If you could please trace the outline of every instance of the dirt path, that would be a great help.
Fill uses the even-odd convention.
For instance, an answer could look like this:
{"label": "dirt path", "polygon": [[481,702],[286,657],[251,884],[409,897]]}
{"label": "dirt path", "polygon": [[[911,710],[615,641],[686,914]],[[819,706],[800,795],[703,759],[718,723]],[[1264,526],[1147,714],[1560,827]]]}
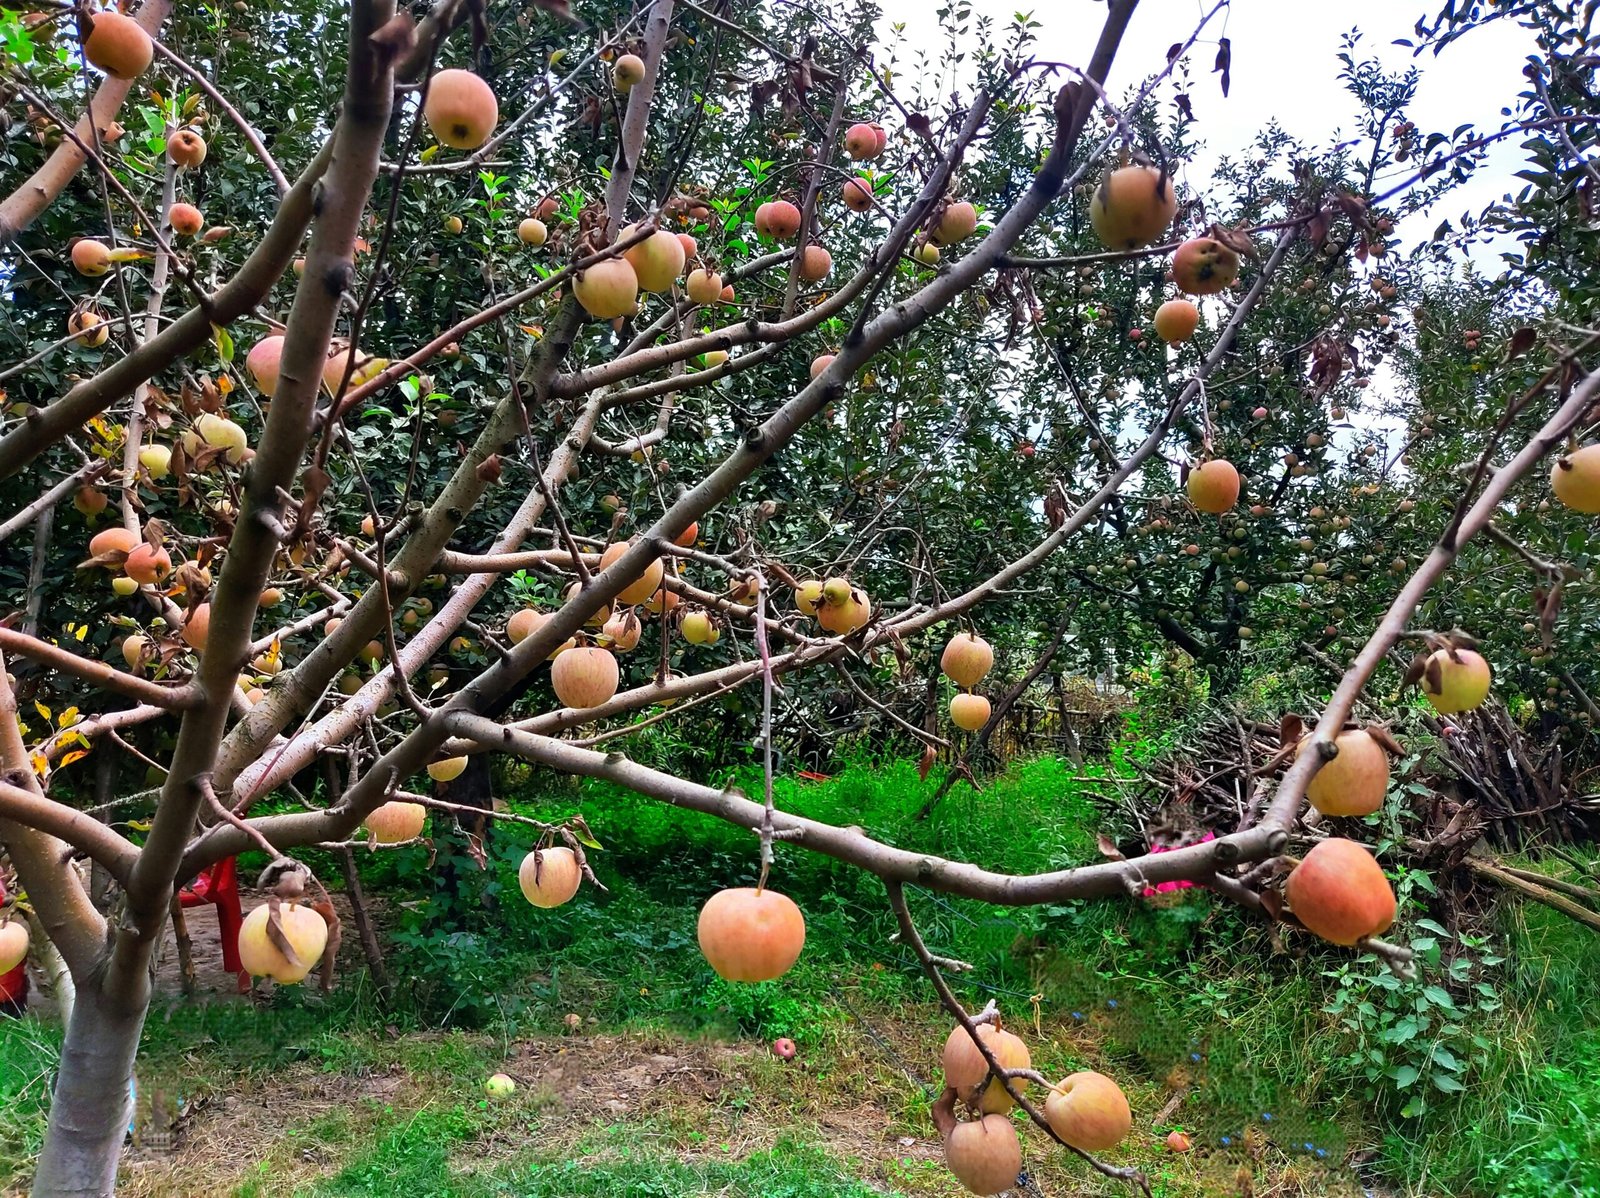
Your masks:
{"label": "dirt path", "polygon": [[[819,1145],[879,1180],[889,1177],[891,1162],[940,1157],[935,1139],[894,1135],[895,1120],[888,1107],[862,1098],[840,1106],[801,1066],[782,1093],[752,1096],[752,1076],[769,1057],[765,1046],[681,1040],[647,1035],[578,1035],[514,1040],[500,1068],[517,1082],[516,1096],[495,1110],[505,1117],[488,1120],[475,1143],[458,1146],[460,1158],[484,1169],[527,1154],[534,1122],[540,1155],[557,1157],[599,1127],[647,1122],[663,1147],[689,1157],[701,1153],[736,1157],[770,1148],[802,1124],[814,1132]],[[287,1069],[263,1083],[245,1083],[236,1091],[205,1096],[191,1104],[168,1133],[143,1138],[126,1156],[119,1194],[124,1198],[181,1198],[231,1194],[270,1161],[275,1193],[288,1193],[337,1171],[344,1155],[303,1130],[357,1112],[404,1112],[480,1099],[481,1078],[462,1078],[450,1092],[396,1064],[358,1075],[327,1072],[308,1064]]]}
{"label": "dirt path", "polygon": [[[184,911],[191,948],[196,995],[223,996],[238,994],[237,979],[223,967],[222,944],[215,907],[208,904]],[[157,996],[181,995],[184,990],[180,959],[170,921],[157,954],[157,967],[154,984]],[[359,944],[354,932],[352,911],[347,895],[332,892],[330,897],[345,931],[336,959],[339,971],[363,967]],[[29,1008],[42,1014],[53,1010],[53,998],[37,971],[31,973]],[[241,891],[242,904],[246,914],[266,897],[254,891]]]}

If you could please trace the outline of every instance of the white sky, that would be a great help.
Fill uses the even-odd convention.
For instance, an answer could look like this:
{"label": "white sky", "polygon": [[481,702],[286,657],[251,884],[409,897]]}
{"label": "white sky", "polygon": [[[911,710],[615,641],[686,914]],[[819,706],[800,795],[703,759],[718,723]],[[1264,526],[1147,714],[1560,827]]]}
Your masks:
{"label": "white sky", "polygon": [[[1436,59],[1430,51],[1417,58],[1393,40],[1413,36],[1418,17],[1437,15],[1440,0],[1235,0],[1212,20],[1190,52],[1192,98],[1201,150],[1180,173],[1185,183],[1203,192],[1217,157],[1242,152],[1271,117],[1315,151],[1358,135],[1358,106],[1339,78],[1343,34],[1358,28],[1363,36],[1353,53],[1357,62],[1374,56],[1393,74],[1415,63],[1422,75],[1408,116],[1423,134],[1471,123],[1486,132],[1498,129],[1523,85],[1521,67],[1535,47],[1531,33],[1505,20],[1457,40]],[[1106,90],[1114,99],[1163,66],[1169,45],[1186,40],[1216,0],[1142,0],[1123,40]],[[1036,58],[1086,64],[1107,10],[1102,0],[972,0],[972,8],[1004,28],[1020,10],[1039,23]],[[1428,239],[1440,221],[1478,212],[1521,183],[1510,176],[1521,164],[1515,137],[1498,144],[1470,182],[1397,227],[1403,246]],[[945,38],[934,17],[939,0],[879,0],[884,16],[879,37],[887,36],[891,23],[903,23],[906,48],[939,52]],[[1218,77],[1210,73],[1218,36],[1232,40],[1231,95],[1222,98]],[[1362,430],[1402,438],[1404,423],[1370,410],[1353,417]],[[1500,266],[1495,246],[1478,244],[1469,253],[1480,272],[1498,275]],[[1387,365],[1374,376],[1374,399],[1395,385]],[[1351,434],[1343,428],[1335,433],[1336,446]],[[1400,179],[1378,177],[1379,190]]]}
{"label": "white sky", "polygon": [[[1215,156],[1241,150],[1270,116],[1318,149],[1339,133],[1354,137],[1356,107],[1338,78],[1341,35],[1356,27],[1363,35],[1355,57],[1375,56],[1396,72],[1415,61],[1423,76],[1410,115],[1421,131],[1450,131],[1469,121],[1488,131],[1499,127],[1502,108],[1522,89],[1521,67],[1533,44],[1531,36],[1511,22],[1499,22],[1455,42],[1436,60],[1430,52],[1415,60],[1392,40],[1411,36],[1418,16],[1435,16],[1439,0],[1235,0],[1231,9],[1214,18],[1191,53],[1195,79],[1191,92],[1205,151],[1189,166],[1188,182],[1202,187]],[[1143,0],[1133,17],[1107,88],[1114,98],[1163,65],[1168,46],[1187,37],[1214,0]],[[971,0],[973,8],[1004,26],[1017,11],[1030,12],[1039,25],[1038,57],[1082,65],[1086,62],[1105,16],[1104,0]],[[1399,230],[1404,238],[1427,237],[1441,219],[1480,209],[1506,191],[1519,156],[1510,138],[1470,185],[1453,193],[1437,210]],[[909,45],[935,49],[942,43],[931,0],[880,0],[886,23],[902,22]],[[1232,39],[1233,63],[1230,97],[1222,98],[1216,76],[1209,75],[1217,35]]]}

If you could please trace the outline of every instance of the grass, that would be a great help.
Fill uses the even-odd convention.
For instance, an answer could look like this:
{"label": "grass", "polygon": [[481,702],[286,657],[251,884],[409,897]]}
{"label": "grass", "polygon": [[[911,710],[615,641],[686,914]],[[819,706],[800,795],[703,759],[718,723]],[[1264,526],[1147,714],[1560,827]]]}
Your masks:
{"label": "grass", "polygon": [[[286,988],[258,1007],[231,1001],[164,1006],[151,1013],[139,1070],[144,1101],[183,1110],[180,1153],[137,1152],[126,1173],[126,1194],[353,1195],[759,1195],[763,1198],[853,1198],[865,1194],[954,1195],[925,1118],[946,1021],[903,948],[874,879],[782,844],[773,880],[807,911],[808,950],[784,982],[742,987],[717,980],[695,950],[694,913],[711,890],[752,880],[755,859],[749,834],[600,785],[558,786],[513,801],[543,816],[581,812],[606,847],[591,856],[607,893],[588,888],[559,913],[533,910],[515,894],[514,869],[526,846],[510,831],[491,838],[489,869],[409,849],[363,862],[377,893],[432,893],[422,905],[389,908],[392,970],[403,986],[395,1008],[380,1010],[363,975],[350,972],[332,996]],[[1346,955],[1292,941],[1296,955],[1277,951],[1263,924],[1195,890],[1170,907],[1141,903],[1068,904],[1015,911],[915,891],[914,911],[932,947],[977,967],[952,979],[970,1006],[995,998],[1049,1076],[1088,1066],[1117,1076],[1136,1110],[1136,1134],[1116,1160],[1146,1168],[1160,1198],[1238,1193],[1241,1168],[1262,1193],[1528,1195],[1600,1194],[1600,1103],[1589,1081],[1600,1067],[1600,1025],[1592,1001],[1600,939],[1541,907],[1510,908],[1495,985],[1501,1002],[1477,1027],[1492,1047],[1459,1095],[1444,1095],[1414,1119],[1399,1115],[1400,1095],[1352,1100],[1351,1037],[1326,1010]],[[927,822],[912,818],[927,788],[907,763],[852,767],[830,782],[779,781],[784,808],[862,827],[904,846],[1027,873],[1096,859],[1100,783],[1056,761],[1021,764],[976,796],[958,788]],[[57,1040],[51,1027],[31,1020],[9,1025],[0,1039],[0,1191],[37,1147]],[[1084,1192],[1091,1175],[1029,1136],[1028,1160],[1046,1193]],[[502,1068],[520,1082],[512,1100],[489,1104],[481,1080]],[[1197,1151],[1177,1158],[1160,1147],[1167,1128],[1180,1125],[1195,1135]],[[802,1044],[797,1064],[780,1064],[764,1045],[781,1034]]]}
{"label": "grass", "polygon": [[1600,1194],[1600,1093],[1593,1081],[1600,1069],[1600,1024],[1595,1005],[1595,979],[1600,976],[1600,938],[1545,907],[1525,905],[1507,908],[1509,955],[1512,964],[1504,1015],[1489,1038],[1495,1049],[1478,1083],[1436,1119],[1413,1130],[1402,1122],[1384,1140],[1384,1169],[1397,1177],[1475,1178],[1489,1192],[1511,1198]]}

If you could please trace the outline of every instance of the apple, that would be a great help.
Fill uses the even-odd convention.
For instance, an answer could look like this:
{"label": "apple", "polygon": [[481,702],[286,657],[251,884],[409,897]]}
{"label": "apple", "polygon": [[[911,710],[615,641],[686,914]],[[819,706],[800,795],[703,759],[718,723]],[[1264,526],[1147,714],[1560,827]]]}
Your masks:
{"label": "apple", "polygon": [[473,150],[487,141],[498,120],[498,104],[494,92],[484,80],[470,71],[452,68],[436,72],[429,82],[424,116],[436,139],[445,145],[458,149]]}
{"label": "apple", "polygon": [[173,132],[168,138],[166,144],[166,152],[169,159],[180,168],[191,170],[196,169],[205,161],[207,154],[207,145],[204,139],[192,129],[180,129]]}
{"label": "apple", "polygon": [[153,480],[158,480],[167,476],[170,472],[171,450],[167,445],[151,444],[141,448],[137,458]]}
{"label": "apple", "polygon": [[497,1100],[506,1098],[513,1094],[516,1088],[516,1082],[506,1074],[497,1072],[489,1077],[484,1084],[485,1093],[491,1098]]}

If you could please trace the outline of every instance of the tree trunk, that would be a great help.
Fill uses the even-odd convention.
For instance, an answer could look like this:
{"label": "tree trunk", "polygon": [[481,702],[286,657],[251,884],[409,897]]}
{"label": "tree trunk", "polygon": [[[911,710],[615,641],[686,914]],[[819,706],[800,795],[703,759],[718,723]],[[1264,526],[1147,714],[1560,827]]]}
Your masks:
{"label": "tree trunk", "polygon": [[133,1106],[130,1083],[149,997],[147,983],[137,997],[108,998],[99,984],[80,988],[62,1049],[45,1138],[31,1192],[33,1198],[113,1198],[121,1150],[131,1119]]}

